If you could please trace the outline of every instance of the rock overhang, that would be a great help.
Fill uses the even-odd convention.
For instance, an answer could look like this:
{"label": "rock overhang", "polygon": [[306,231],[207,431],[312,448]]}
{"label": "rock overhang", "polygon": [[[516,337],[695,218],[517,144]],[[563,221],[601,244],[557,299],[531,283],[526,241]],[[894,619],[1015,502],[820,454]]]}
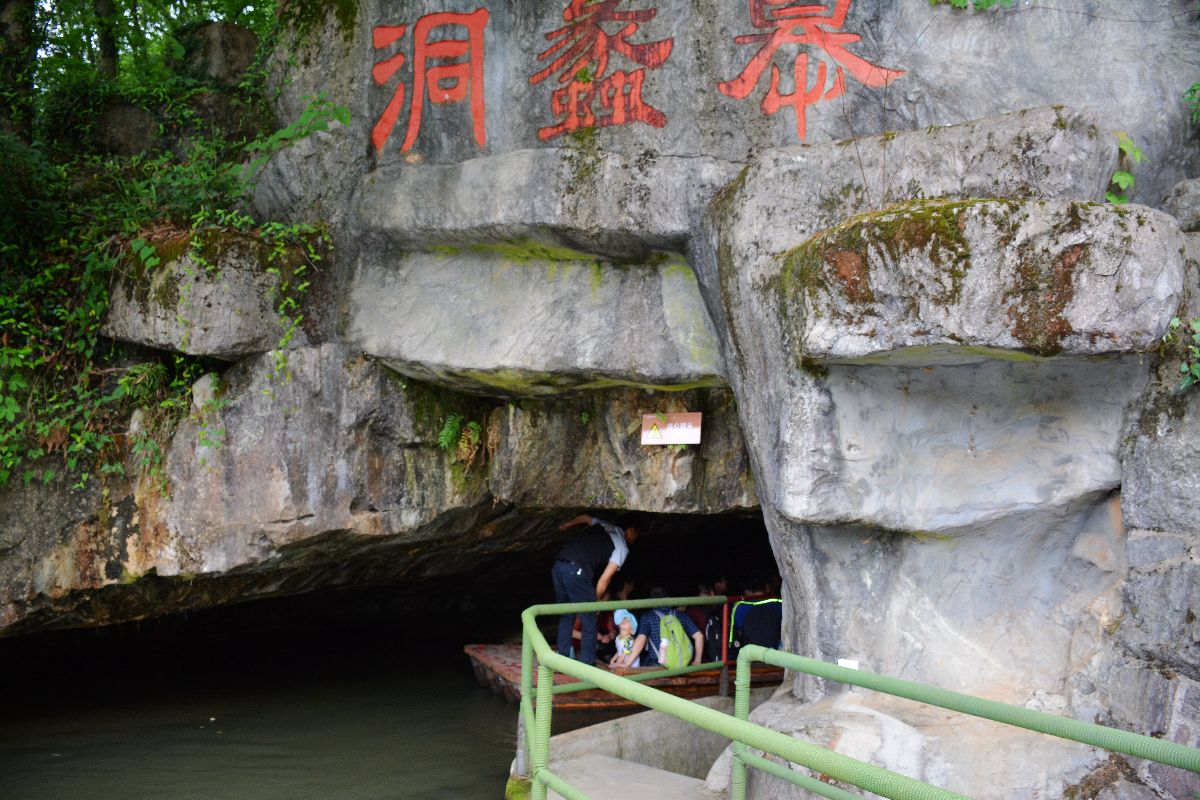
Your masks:
{"label": "rock overhang", "polygon": [[992,358],[1019,360],[1026,357],[1091,356],[1148,351],[1158,346],[1182,300],[1184,271],[1183,242],[1173,217],[1146,207],[1060,201],[932,200],[911,202],[856,216],[814,236],[780,256],[778,270],[758,284],[764,301],[774,300],[797,360],[843,363],[883,363],[893,358],[909,365],[920,365],[925,353],[933,364],[964,363]]}
{"label": "rock overhang", "polygon": [[353,346],[409,376],[465,391],[512,396],[539,396],[624,386],[671,391],[726,385],[719,343],[702,301],[694,273],[680,255],[657,251],[645,263],[619,264],[577,251],[526,240],[431,248],[433,252],[408,252],[386,261],[372,256],[360,258],[349,293],[348,336]]}

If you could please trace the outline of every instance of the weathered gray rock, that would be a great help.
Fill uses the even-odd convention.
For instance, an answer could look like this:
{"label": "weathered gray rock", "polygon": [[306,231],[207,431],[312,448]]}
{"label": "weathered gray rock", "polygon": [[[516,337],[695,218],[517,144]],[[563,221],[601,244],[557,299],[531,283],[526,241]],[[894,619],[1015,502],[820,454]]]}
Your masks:
{"label": "weathered gray rock", "polygon": [[[853,522],[903,531],[952,532],[1040,508],[1053,508],[1120,486],[1120,431],[1126,408],[1145,384],[1145,367],[1137,357],[1092,361],[1004,361],[928,368],[831,366],[822,379],[802,373],[789,382],[786,415],[770,420],[781,436],[761,458],[760,487],[776,510],[793,521],[826,524]],[[757,424],[761,443],[764,424],[750,422],[742,410],[743,425]]]}
{"label": "weathered gray rock", "polygon": [[1182,395],[1177,392],[1177,372],[1173,360],[1162,369],[1169,384],[1158,389],[1144,408],[1131,434],[1131,442],[1124,454],[1124,515],[1128,526],[1169,531],[1195,531],[1200,513],[1200,476],[1196,469],[1196,455],[1200,442],[1200,398],[1195,390]]}
{"label": "weathered gray rock", "polygon": [[[1117,156],[1101,141],[1095,118],[1065,109],[1043,108],[919,132],[890,134],[834,144],[769,150],[725,189],[707,211],[689,251],[719,326],[728,326],[725,307],[737,303],[756,304],[749,289],[760,286],[779,272],[778,258],[820,232],[857,215],[924,198],[989,198],[1093,201],[1102,199]],[[734,341],[745,335],[735,329],[728,332]]]}
{"label": "weathered gray rock", "polygon": [[345,200],[353,186],[359,155],[351,140],[351,130],[335,120],[329,123],[328,129],[303,138],[274,154],[253,178],[252,203],[254,212],[262,219],[292,222],[296,221],[334,223],[344,221],[347,211]]}
{"label": "weathered gray rock", "polygon": [[1096,800],[1157,800],[1157,795],[1146,786],[1129,782],[1125,780],[1119,780],[1102,790]]}
{"label": "weathered gray rock", "polygon": [[[1180,254],[1160,246],[1162,240],[1182,244],[1170,219],[1147,211],[1094,211],[1106,232],[1096,245],[1073,250],[1089,240],[1070,224],[1090,207],[1056,202],[1103,190],[1099,171],[1082,183],[1075,154],[1091,150],[1088,122],[1050,109],[1023,135],[1010,135],[1021,114],[921,134],[875,137],[852,146],[872,163],[890,163],[882,154],[898,146],[911,181],[867,183],[846,193],[843,202],[820,203],[827,160],[841,145],[773,153],[751,167],[712,203],[691,250],[705,297],[722,333],[727,365],[763,500],[792,521],[827,524],[853,521],[903,530],[949,530],[1115,488],[1119,482],[1117,452],[1124,409],[1144,383],[1148,367],[1134,360],[1040,364],[1016,349],[1033,346],[1047,353],[1071,336],[1053,308],[1067,309],[1072,295],[1052,287],[1055,268],[1081,289],[1109,276],[1090,274],[1082,252],[1096,249],[1099,272],[1128,275],[1140,288],[1127,299],[1097,290],[1096,299],[1075,307],[1083,330],[1112,333],[1116,349],[1144,350],[1159,335],[1182,291]],[[875,198],[1024,194],[1045,185],[1049,196],[1020,207],[1038,209],[1026,228],[1016,225],[1009,242],[994,234],[979,256],[1012,265],[980,270],[954,268],[975,222],[955,214],[944,228],[947,246],[934,246],[934,236],[900,237],[898,251],[922,254],[907,259],[855,242],[864,271],[869,257],[894,265],[880,270],[881,303],[871,305],[871,275],[821,260],[811,287],[785,257],[842,214],[861,212]],[[877,347],[900,367],[814,369],[805,345],[812,334],[818,356],[864,356]],[[1038,427],[1018,423],[1045,400],[1058,410],[1040,418],[1077,446],[1065,455]],[[1145,234],[1146,254],[1126,259],[1123,251],[1133,240],[1138,213],[1164,235]],[[1081,353],[1105,351],[1099,336],[1074,339]],[[939,276],[912,287],[907,274],[927,268]],[[1125,329],[1128,308],[1156,309]],[[978,294],[954,292],[956,271],[962,288],[977,280]],[[980,347],[983,342],[1013,347],[1011,355]],[[1028,182],[1003,167],[1023,163]],[[847,293],[866,306],[862,313],[844,303]],[[1027,453],[1047,468],[1030,474]],[[827,273],[838,290],[820,290]],[[1063,225],[1057,236],[1043,226],[1056,221]],[[982,357],[988,364],[948,366]],[[1042,393],[1051,385],[1067,403]],[[1122,230],[1123,213],[1132,213],[1129,231]],[[946,311],[934,302],[940,295],[950,302]]]}
{"label": "weathered gray rock", "polygon": [[[71,493],[61,481],[33,491],[10,487],[0,494],[6,512],[0,526],[0,634],[58,626],[99,625],[270,595],[299,593],[321,587],[399,582],[417,592],[434,576],[467,573],[503,553],[542,546],[553,538],[562,511],[584,507],[687,513],[743,512],[756,503],[731,396],[721,389],[657,395],[631,390],[596,393],[572,400],[525,400],[519,406],[406,381],[380,364],[330,344],[245,359],[216,380],[208,376],[195,386],[195,404],[170,441],[161,473],[141,474],[135,483],[113,479],[105,496],[94,480],[83,493]],[[641,413],[682,408],[683,404],[706,413],[704,444],[677,451],[639,448]],[[474,428],[478,438],[444,451],[437,440],[450,415],[459,415],[463,432]]]}
{"label": "weathered gray rock", "polygon": [[[587,508],[627,509],[659,513],[716,513],[757,507],[753,480],[731,393],[726,390],[700,390],[649,396],[636,390],[619,390],[570,399],[526,401],[498,409],[500,437],[491,469],[490,489],[496,499],[527,509],[579,506]],[[686,411],[699,411],[704,414],[702,443],[679,450],[639,445],[642,413]]]}
{"label": "weathered gray rock", "polygon": [[[1006,800],[1017,797],[1060,797],[1063,787],[1085,774],[1104,754],[1086,746],[1054,739],[898,699],[856,689],[812,703],[803,703],[786,695],[774,697],[751,712],[750,720],[822,747],[834,746],[841,753],[979,800]],[[753,800],[807,800],[812,794],[757,770],[750,770],[747,797]],[[719,759],[706,780],[706,788],[724,792],[728,766]],[[814,774],[799,766],[792,768],[804,774]]]}
{"label": "weathered gray rock", "polygon": [[[134,506],[131,501],[105,505],[99,480],[92,479],[79,489],[72,489],[73,479],[61,474],[50,482],[35,481],[28,484],[18,480],[0,488],[0,594],[0,631],[13,631],[27,617],[72,591],[87,590],[120,580],[122,573],[122,544]],[[61,463],[51,455],[36,466],[61,473]],[[80,622],[67,613],[51,614],[51,621],[67,625]],[[120,484],[110,487],[115,498],[127,493],[128,488]]]}
{"label": "weathered gray rock", "polygon": [[95,122],[94,141],[100,151],[117,156],[131,156],[148,151],[156,147],[160,141],[158,123],[153,113],[138,105],[121,101],[115,101],[108,104],[101,112]]}
{"label": "weathered gray rock", "polygon": [[1128,542],[1128,556],[1132,572],[1125,588],[1128,611],[1119,629],[1123,648],[1143,660],[1168,666],[1196,681],[1200,681],[1200,624],[1196,621],[1200,612],[1200,542],[1194,532],[1173,535],[1147,531],[1132,531]]}
{"label": "weathered gray rock", "polygon": [[[827,29],[850,37],[837,53],[809,43],[771,50],[762,74],[745,74],[745,87],[734,86],[762,44],[735,42],[737,35],[769,36],[776,26],[766,19],[756,27],[747,3],[661,0],[636,7],[647,11],[629,41],[649,44],[655,56],[614,57],[582,89],[579,103],[599,121],[584,129],[599,149],[634,157],[644,152],[683,156],[705,155],[732,161],[773,146],[841,140],[893,130],[919,130],[1036,106],[1063,103],[1095,113],[1108,146],[1115,151],[1114,130],[1128,131],[1149,157],[1136,168],[1138,196],[1155,202],[1187,172],[1192,126],[1180,97],[1200,75],[1191,22],[1155,0],[1098,0],[1085,13],[1043,4],[973,14],[919,3],[855,0],[819,12]],[[476,140],[470,94],[435,106],[422,86],[414,87],[414,66],[421,63],[415,27],[430,7],[414,0],[374,1],[361,3],[353,19],[338,19],[332,6],[326,21],[312,20],[299,43],[283,46],[272,75],[281,92],[282,118],[293,119],[304,97],[328,89],[334,101],[350,105],[357,139],[365,147],[398,86],[406,88],[393,130],[377,157],[378,163],[449,163],[568,141],[552,129],[567,117],[563,96],[556,114],[552,93],[568,87],[581,65],[569,63],[540,80],[537,73],[552,63],[547,36],[564,26],[564,2],[489,4],[482,61],[482,86],[476,86],[487,137]],[[613,125],[613,111],[594,98],[610,88],[617,72],[638,75],[641,102],[662,115],[654,124],[638,121]],[[408,25],[405,35],[376,49],[372,37],[376,26]],[[375,82],[372,67],[399,53],[407,58],[403,67]],[[776,113],[766,113],[771,66],[781,73]],[[413,97],[422,97],[422,116],[409,149],[402,149],[412,119]],[[792,75],[808,67],[802,99],[792,94]]]}
{"label": "weathered gray rock", "polygon": [[897,358],[913,364],[980,360],[979,349],[1024,350],[1043,355],[1090,355],[1144,351],[1157,347],[1179,305],[1183,284],[1183,243],[1170,216],[1149,209],[1101,204],[940,200],[918,201],[854,217],[807,240],[780,259],[780,271],[766,279],[763,289],[777,300],[789,344],[800,359],[879,364]]}
{"label": "weathered gray rock", "polygon": [[[856,527],[807,527],[790,523],[767,510],[767,518],[785,584],[785,634],[791,650],[824,660],[855,659],[865,669],[1090,721],[1116,707],[1128,712],[1121,722],[1145,733],[1153,729],[1154,688],[1132,677],[1151,679],[1157,674],[1136,664],[1122,676],[1113,671],[1114,643],[1111,637],[1125,622],[1126,543],[1116,495],[1093,495],[1062,507],[1012,515],[953,534],[895,533]],[[838,750],[975,797],[1059,796],[1064,785],[1078,781],[1101,757],[1084,748],[874,695],[868,698],[842,694],[839,686],[799,676],[792,682],[793,699],[779,698],[764,706],[760,716],[779,706],[769,725],[833,744]],[[1048,756],[1041,769],[1015,769],[1016,763]],[[758,797],[773,796],[763,783]]]}
{"label": "weathered gray rock", "polygon": [[1181,229],[1188,232],[1195,232],[1200,231],[1200,177],[1179,182],[1166,196],[1163,202],[1163,210],[1175,216],[1179,221]]}
{"label": "weathered gray rock", "polygon": [[258,37],[253,31],[233,23],[218,21],[202,23],[188,29],[180,37],[184,46],[183,65],[190,72],[201,79],[231,86],[240,82],[252,64],[258,47]]}
{"label": "weathered gray rock", "polygon": [[[954,534],[892,533],[850,526],[804,528],[769,516],[791,613],[789,646],[795,651],[826,660],[853,658],[865,669],[1021,705],[1031,703],[1051,713],[1070,713],[1097,674],[1107,628],[1122,618],[1122,584],[1126,577],[1125,546],[1117,499],[1092,496],[1066,506],[1013,515]],[[819,695],[814,681],[798,679],[794,688],[798,697],[815,700]]]}
{"label": "weathered gray rock", "polygon": [[661,254],[656,263],[623,266],[587,258],[586,254],[525,240],[462,250],[447,248],[442,253],[411,253],[388,260],[365,254],[351,287],[348,337],[353,345],[407,375],[468,391],[514,395],[537,395],[621,385],[667,388],[725,385],[719,345],[691,268],[681,258]]}
{"label": "weathered gray rock", "polygon": [[[1194,455],[1200,443],[1200,404],[1196,388],[1181,390],[1179,366],[1189,360],[1189,345],[1194,344],[1186,327],[1181,327],[1164,340],[1158,354],[1151,382],[1139,404],[1139,411],[1129,422],[1122,454],[1123,488],[1123,511],[1127,527],[1197,533],[1200,516],[1200,476],[1197,472]],[[1184,235],[1185,268],[1184,293],[1176,312],[1181,321],[1189,321],[1200,317],[1200,235]]]}
{"label": "weathered gray rock", "polygon": [[631,261],[646,259],[654,249],[678,250],[686,242],[692,219],[735,174],[741,165],[712,157],[675,157],[648,152],[635,157],[606,152],[589,145],[551,149],[524,150],[447,165],[415,167],[402,165],[379,170],[364,179],[355,197],[355,218],[373,240],[381,239],[394,247],[417,249],[466,243],[501,243],[520,239],[553,237],[560,245]]}
{"label": "weathered gray rock", "polygon": [[265,355],[227,376],[227,406],[187,420],[176,434],[168,455],[168,477],[176,489],[160,514],[174,540],[167,559],[156,564],[159,574],[221,572],[279,557],[288,546],[335,530],[342,537],[403,534],[414,540],[429,537],[459,515],[467,525],[487,493],[484,470],[460,470],[453,481],[447,454],[437,448],[436,435],[451,408],[436,397],[422,399],[369,363],[349,361],[340,349],[327,345],[289,352],[285,368],[277,372],[273,355]]}
{"label": "weathered gray rock", "polygon": [[274,308],[278,277],[267,272],[269,248],[253,236],[224,232],[217,241],[202,249],[202,260],[198,261],[188,249],[186,239],[159,248],[165,262],[149,270],[138,267],[120,275],[110,295],[110,309],[102,331],[111,338],[160,349],[232,360],[276,348],[286,330]]}

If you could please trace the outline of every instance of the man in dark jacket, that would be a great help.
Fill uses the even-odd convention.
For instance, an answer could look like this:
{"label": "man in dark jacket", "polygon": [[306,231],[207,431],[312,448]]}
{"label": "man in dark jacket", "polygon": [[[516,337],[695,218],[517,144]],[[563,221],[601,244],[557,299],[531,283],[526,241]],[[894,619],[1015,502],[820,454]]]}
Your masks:
{"label": "man in dark jacket", "polygon": [[[612,578],[625,562],[631,545],[637,540],[638,530],[633,527],[622,529],[614,524],[586,515],[580,515],[560,525],[558,530],[565,530],[578,525],[588,525],[589,529],[569,539],[559,553],[552,570],[552,578],[556,602],[593,602],[606,591]],[[596,613],[580,613],[582,636],[578,660],[590,665],[595,663],[596,643]],[[571,645],[574,614],[560,616],[557,638],[558,653],[567,654]],[[595,579],[597,571],[601,577]]]}

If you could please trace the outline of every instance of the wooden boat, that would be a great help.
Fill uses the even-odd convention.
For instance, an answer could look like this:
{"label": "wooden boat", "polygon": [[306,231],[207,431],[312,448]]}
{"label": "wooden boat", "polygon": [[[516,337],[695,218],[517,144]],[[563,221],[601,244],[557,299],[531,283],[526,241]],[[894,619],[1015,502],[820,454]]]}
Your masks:
{"label": "wooden boat", "polygon": [[[505,696],[514,703],[519,701],[521,676],[521,645],[497,644],[469,644],[464,647],[464,651],[471,661],[476,676],[480,683]],[[721,670],[707,670],[684,675],[646,680],[645,684],[678,696],[692,698],[716,695],[720,692]],[[582,709],[605,710],[636,708],[638,704],[602,690],[595,689],[554,695],[555,709]],[[784,673],[782,668],[759,664],[752,670],[752,687],[775,686],[782,682]],[[561,674],[555,674],[555,685],[561,685],[579,682],[575,678]],[[652,672],[651,667],[623,670],[611,670],[619,675]],[[729,691],[732,692],[733,668],[731,664],[729,676]]]}

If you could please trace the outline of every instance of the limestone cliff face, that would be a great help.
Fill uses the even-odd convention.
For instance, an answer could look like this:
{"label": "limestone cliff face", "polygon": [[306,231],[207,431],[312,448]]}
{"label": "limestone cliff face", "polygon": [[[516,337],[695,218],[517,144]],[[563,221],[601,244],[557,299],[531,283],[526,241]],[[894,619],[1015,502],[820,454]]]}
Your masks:
{"label": "limestone cliff face", "polygon": [[[1032,4],[971,15],[917,0],[839,0],[790,24],[765,3],[632,0],[565,15],[564,2],[363,0],[352,19],[333,15],[283,46],[273,64],[281,118],[292,119],[318,90],[352,109],[352,124],[307,138],[275,156],[260,175],[254,206],[263,216],[330,223],[336,248],[281,373],[264,300],[273,289],[248,256],[222,265],[229,279],[180,297],[163,286],[120,286],[107,332],[123,341],[228,359],[220,402],[199,405],[167,453],[168,498],[149,485],[92,487],[92,495],[9,488],[1,502],[20,511],[0,542],[0,626],[10,633],[50,625],[94,624],[254,596],[466,570],[498,553],[547,541],[546,514],[580,508],[703,514],[761,508],[786,587],[788,647],[819,658],[855,657],[867,669],[1196,743],[1200,724],[1197,402],[1175,390],[1179,348],[1160,346],[1173,315],[1199,315],[1195,185],[1185,182],[1200,160],[1181,94],[1200,74],[1190,3],[1102,0],[1082,11]],[[1057,797],[1104,759],[1087,748],[1039,745],[1013,733],[951,728],[945,718],[802,680],[755,713],[765,722],[975,797]],[[635,431],[642,412],[703,410],[704,444],[680,453],[639,447]],[[1135,169],[1138,206],[1103,203],[1118,157],[1114,130],[1128,131],[1149,157]],[[1139,765],[1140,786],[1113,787],[1111,796],[1191,796],[1195,777]],[[440,449],[436,435],[450,414],[480,426],[474,453]],[[457,42],[451,64],[431,62],[444,41]],[[764,778],[757,796],[785,796]]]}

